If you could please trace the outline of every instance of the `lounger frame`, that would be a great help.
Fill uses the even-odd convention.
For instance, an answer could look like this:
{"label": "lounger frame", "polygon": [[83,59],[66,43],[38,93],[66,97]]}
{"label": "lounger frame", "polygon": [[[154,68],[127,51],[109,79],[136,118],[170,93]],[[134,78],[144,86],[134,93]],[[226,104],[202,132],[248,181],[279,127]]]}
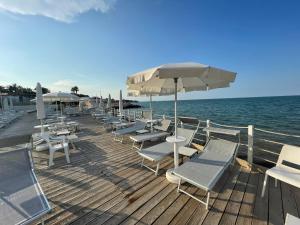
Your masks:
{"label": "lounger frame", "polygon": [[[155,174],[155,176],[157,176],[159,171],[160,161],[156,161],[141,152],[142,150],[143,144],[138,150],[137,152],[142,158],[141,166],[146,168],[154,172]],[[193,135],[190,140],[188,144],[187,143],[188,147],[192,142],[194,138],[194,137],[198,130],[200,126],[200,121],[198,119],[191,117],[179,117],[178,120],[178,124],[180,123],[182,127],[185,124],[182,122],[187,121],[192,122],[197,124],[197,126],[195,130],[194,131]],[[144,159],[146,159],[152,162],[156,162],[156,169],[154,169],[144,163]]]}
{"label": "lounger frame", "polygon": [[[210,197],[211,190],[194,182],[194,181],[178,176],[180,178],[178,184],[177,192],[181,192],[188,195],[189,196],[201,203],[205,205],[206,210],[208,210]],[[185,181],[207,192],[206,201],[204,201],[196,197],[184,190],[180,188],[182,181]],[[213,187],[217,182],[229,166],[234,166],[234,164],[240,144],[240,142],[238,142],[235,148],[233,156],[231,158],[221,171],[213,178],[213,181],[211,185]],[[228,135],[238,136],[241,134],[238,132],[236,133],[230,134]],[[224,134],[224,130],[226,129],[221,130],[223,131],[214,131],[215,133],[219,133]],[[205,147],[208,145],[211,138],[209,138],[204,147],[204,149],[205,151]]]}

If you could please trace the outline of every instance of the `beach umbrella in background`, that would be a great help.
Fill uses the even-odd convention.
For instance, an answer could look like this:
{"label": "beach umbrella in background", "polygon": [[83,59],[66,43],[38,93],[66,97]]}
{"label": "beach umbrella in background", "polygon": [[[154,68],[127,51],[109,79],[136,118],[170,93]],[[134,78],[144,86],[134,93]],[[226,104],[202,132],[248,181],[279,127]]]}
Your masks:
{"label": "beach umbrella in background", "polygon": [[9,106],[11,110],[12,110],[14,106],[13,105],[12,96],[9,97],[10,105],[11,106]]}
{"label": "beach umbrella in background", "polygon": [[45,108],[43,100],[42,88],[40,83],[37,83],[36,90],[36,105],[37,115],[37,119],[39,119],[41,123],[41,133],[45,132],[44,131],[43,126],[43,120],[46,116],[45,112]]}
{"label": "beach umbrella in background", "polygon": [[[195,63],[178,63],[174,64],[167,64],[156,67],[135,74],[127,78],[127,86],[128,90],[134,90],[149,94],[152,93],[160,95],[174,95],[174,101],[175,135],[167,140],[174,143],[174,163],[176,169],[179,165],[178,158],[178,151],[176,142],[185,139],[177,135],[177,92],[204,91],[217,88],[229,87],[230,83],[234,82],[237,73],[235,73],[203,64]],[[168,171],[168,175],[170,178],[171,171]]]}
{"label": "beach umbrella in background", "polygon": [[96,107],[97,109],[99,105],[98,102],[98,96],[96,95],[95,103]]}
{"label": "beach umbrella in background", "polygon": [[4,111],[8,111],[9,109],[9,107],[7,97],[5,97],[3,101],[3,109]]}
{"label": "beach umbrella in background", "polygon": [[61,116],[63,112],[62,107],[62,102],[79,102],[79,97],[73,94],[61,92],[51,92],[53,93],[48,93],[43,95],[43,101],[46,102],[60,102],[60,106],[61,114]]}
{"label": "beach umbrella in background", "polygon": [[82,101],[80,101],[78,107],[79,105],[79,111],[82,112],[83,110],[83,106],[84,102]]}
{"label": "beach umbrella in background", "polygon": [[120,90],[119,105],[119,114],[121,117],[122,119],[123,111],[123,103],[122,94],[122,90]]}
{"label": "beach umbrella in background", "polygon": [[100,96],[99,107],[102,109],[103,100],[101,94]]}
{"label": "beach umbrella in background", "polygon": [[107,102],[107,107],[106,107],[108,110],[109,112],[111,109],[111,95],[109,94]]}
{"label": "beach umbrella in background", "polygon": [[153,115],[152,100],[152,96],[156,95],[160,95],[157,93],[150,93],[144,92],[140,90],[139,91],[137,90],[131,90],[129,86],[128,89],[128,96],[133,97],[149,97],[149,106],[151,114],[150,113],[151,129],[151,133],[153,130]]}

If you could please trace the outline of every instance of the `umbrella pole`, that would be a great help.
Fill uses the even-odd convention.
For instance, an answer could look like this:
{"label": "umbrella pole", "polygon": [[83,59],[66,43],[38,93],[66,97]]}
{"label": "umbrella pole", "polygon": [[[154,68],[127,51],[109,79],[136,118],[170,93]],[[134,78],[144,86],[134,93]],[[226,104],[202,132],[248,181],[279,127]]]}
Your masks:
{"label": "umbrella pole", "polygon": [[[175,94],[174,108],[175,124],[175,139],[177,139],[177,86],[178,78],[174,78]],[[174,165],[176,169],[179,165],[179,159],[177,146],[177,142],[175,140],[174,145]]]}
{"label": "umbrella pole", "polygon": [[151,116],[150,114],[151,126],[151,132],[153,132],[153,118],[152,103],[152,96],[150,93],[150,110]]}

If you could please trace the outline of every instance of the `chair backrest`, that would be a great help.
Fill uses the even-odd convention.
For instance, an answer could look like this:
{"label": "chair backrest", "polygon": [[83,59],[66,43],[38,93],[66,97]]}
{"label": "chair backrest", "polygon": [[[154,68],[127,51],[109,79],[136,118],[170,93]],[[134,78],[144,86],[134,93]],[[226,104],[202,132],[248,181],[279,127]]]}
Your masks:
{"label": "chair backrest", "polygon": [[[292,163],[293,164],[297,166],[300,166],[300,147],[289,145],[283,145],[282,149],[279,156],[277,163],[277,166],[286,166],[290,168],[290,169],[294,169],[298,171],[300,170],[293,167],[289,166],[287,163]],[[286,163],[284,162],[288,162]]]}
{"label": "chair backrest", "polygon": [[142,111],[142,117],[145,119],[151,119],[151,113],[153,112],[149,111]]}
{"label": "chair backrest", "polygon": [[162,123],[159,125],[154,126],[155,129],[158,130],[163,131],[167,131],[169,129],[171,122],[171,120],[164,119],[160,122]]}

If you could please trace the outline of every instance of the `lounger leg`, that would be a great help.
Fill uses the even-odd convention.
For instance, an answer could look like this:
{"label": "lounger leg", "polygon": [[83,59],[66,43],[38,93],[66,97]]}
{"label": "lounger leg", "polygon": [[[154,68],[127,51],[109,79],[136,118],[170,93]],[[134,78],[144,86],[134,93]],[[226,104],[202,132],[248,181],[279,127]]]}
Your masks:
{"label": "lounger leg", "polygon": [[145,166],[144,165],[144,158],[142,158],[141,167]]}
{"label": "lounger leg", "polygon": [[206,210],[208,210],[209,203],[210,197],[210,191],[208,191],[207,196],[206,206]]}
{"label": "lounger leg", "polygon": [[54,151],[50,149],[49,152],[49,167],[53,166],[54,164],[53,160],[54,156]]}
{"label": "lounger leg", "polygon": [[160,163],[158,161],[155,173],[155,176],[159,175],[158,174]]}
{"label": "lounger leg", "polygon": [[178,184],[177,192],[179,192],[180,191],[181,179],[179,179]]}
{"label": "lounger leg", "polygon": [[275,179],[275,186],[276,188],[278,184],[278,180],[276,179]]}
{"label": "lounger leg", "polygon": [[63,148],[65,149],[64,150],[66,158],[67,163],[70,163],[69,152],[69,147],[67,146]]}
{"label": "lounger leg", "polygon": [[269,175],[265,174],[264,182],[263,183],[263,187],[261,195],[261,197],[264,197],[266,187],[267,183],[268,176]]}

